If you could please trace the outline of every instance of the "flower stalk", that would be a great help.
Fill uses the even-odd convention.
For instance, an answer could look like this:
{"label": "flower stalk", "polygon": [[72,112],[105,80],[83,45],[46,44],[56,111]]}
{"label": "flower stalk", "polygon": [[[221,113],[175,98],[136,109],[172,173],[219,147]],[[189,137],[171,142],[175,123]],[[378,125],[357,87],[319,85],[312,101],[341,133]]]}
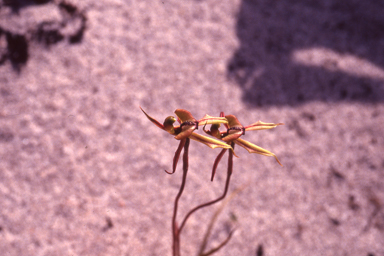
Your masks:
{"label": "flower stalk", "polygon": [[174,210],[172,220],[173,242],[173,256],[180,256],[180,230],[177,224],[177,217],[178,203],[181,196],[184,190],[188,169],[188,155],[190,140],[189,138],[185,138],[184,140],[183,138],[184,144],[183,165],[183,171],[182,182],[178,193],[175,199],[174,204]]}

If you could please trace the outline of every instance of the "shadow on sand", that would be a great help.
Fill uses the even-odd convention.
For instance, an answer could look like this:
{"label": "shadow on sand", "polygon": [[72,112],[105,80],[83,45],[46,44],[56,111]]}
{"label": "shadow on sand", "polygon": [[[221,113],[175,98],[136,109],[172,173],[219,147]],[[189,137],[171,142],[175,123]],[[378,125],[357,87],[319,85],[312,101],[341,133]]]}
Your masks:
{"label": "shadow on sand", "polygon": [[294,106],[312,101],[333,102],[344,101],[356,101],[364,103],[380,103],[384,101],[384,2],[371,0],[367,1],[331,0],[326,1],[286,0],[281,1],[267,0],[243,0],[239,12],[237,26],[237,33],[240,43],[240,47],[228,64],[228,76],[236,81],[243,90],[243,100],[253,106],[284,105],[290,105]]}

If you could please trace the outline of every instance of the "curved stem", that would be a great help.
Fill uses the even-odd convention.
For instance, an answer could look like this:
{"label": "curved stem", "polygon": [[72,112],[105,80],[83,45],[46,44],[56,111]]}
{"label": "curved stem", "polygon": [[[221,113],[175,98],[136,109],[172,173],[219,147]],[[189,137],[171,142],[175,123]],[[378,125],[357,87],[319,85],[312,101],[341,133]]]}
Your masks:
{"label": "curved stem", "polygon": [[[244,188],[239,188],[241,189],[236,189],[223,203],[217,210],[209,223],[209,224],[199,251],[199,256],[203,256],[210,255],[215,252],[222,248],[230,239],[234,231],[234,230],[231,231],[226,240],[225,240],[217,247],[211,250],[207,253],[203,253],[207,245],[213,226],[222,210],[223,210],[225,206],[234,196],[236,194],[242,190]],[[231,150],[228,157],[228,172],[232,174],[233,164],[233,153]],[[234,146],[234,145],[233,141],[231,144],[233,144],[230,146]]]}
{"label": "curved stem", "polygon": [[177,216],[178,202],[183,192],[185,186],[188,169],[188,152],[190,140],[189,138],[186,138],[184,143],[183,166],[183,173],[182,182],[178,193],[175,199],[174,205],[174,209],[172,221],[173,244],[173,256],[180,256],[180,230],[177,225],[176,218]]}
{"label": "curved stem", "polygon": [[[186,223],[186,222],[191,215],[196,211],[200,209],[216,203],[224,199],[228,191],[230,180],[233,168],[233,151],[231,150],[229,150],[228,160],[228,164],[227,175],[225,186],[223,194],[218,198],[209,202],[199,205],[188,212],[179,228],[179,232],[180,234],[182,230]],[[234,150],[234,148],[235,144],[232,142],[231,141],[231,145]]]}
{"label": "curved stem", "polygon": [[235,230],[232,230],[227,237],[221,244],[216,247],[212,249],[208,252],[203,254],[204,253],[200,253],[199,256],[207,256],[211,255],[219,250],[227,244],[231,238]]}

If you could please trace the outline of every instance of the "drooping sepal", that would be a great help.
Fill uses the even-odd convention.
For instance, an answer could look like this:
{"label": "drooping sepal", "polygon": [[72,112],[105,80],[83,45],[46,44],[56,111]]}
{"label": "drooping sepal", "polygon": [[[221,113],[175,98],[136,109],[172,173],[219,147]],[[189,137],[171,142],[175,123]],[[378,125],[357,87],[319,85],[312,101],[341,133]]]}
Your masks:
{"label": "drooping sepal", "polygon": [[178,147],[175,153],[173,161],[173,168],[172,172],[168,172],[166,169],[165,172],[169,174],[173,174],[176,170],[177,164],[182,150],[186,142],[185,138],[184,140],[180,140],[179,146]]}
{"label": "drooping sepal", "polygon": [[222,149],[222,150],[216,158],[212,169],[211,180],[212,181],[213,181],[216,171],[218,165],[220,161],[225,153],[227,149]]}

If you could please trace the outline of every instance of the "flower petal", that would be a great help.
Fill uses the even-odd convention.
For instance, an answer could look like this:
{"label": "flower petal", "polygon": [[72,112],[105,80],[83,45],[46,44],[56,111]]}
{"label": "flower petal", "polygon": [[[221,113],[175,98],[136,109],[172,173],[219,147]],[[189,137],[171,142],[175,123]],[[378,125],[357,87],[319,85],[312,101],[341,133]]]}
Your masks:
{"label": "flower petal", "polygon": [[189,111],[182,109],[176,109],[174,113],[176,114],[179,119],[181,123],[188,121],[191,121],[196,122],[196,120]]}
{"label": "flower petal", "polygon": [[210,135],[216,138],[221,140],[222,138],[221,134],[219,130],[220,124],[212,124],[210,128],[210,130],[205,130],[205,126],[203,127],[203,131],[209,135]]}
{"label": "flower petal", "polygon": [[231,130],[229,133],[229,134],[222,138],[222,140],[228,143],[229,142],[233,141],[237,139],[241,136],[242,136],[243,132],[240,130]]}
{"label": "flower petal", "polygon": [[232,149],[232,147],[224,142],[211,138],[196,133],[192,133],[189,138],[191,139],[202,143],[213,149],[215,148],[219,148]]}
{"label": "flower petal", "polygon": [[276,155],[269,151],[260,147],[245,140],[238,138],[240,139],[235,140],[234,142],[240,146],[244,148],[250,153],[255,153],[267,156],[271,156],[275,157],[276,161],[282,166],[282,165],[276,156]]}
{"label": "flower petal", "polygon": [[224,117],[228,120],[228,124],[229,128],[236,127],[243,127],[236,117],[233,115],[227,115]]}
{"label": "flower petal", "polygon": [[206,114],[203,118],[198,121],[199,125],[214,124],[219,124],[224,123],[222,124],[228,123],[227,119],[224,117],[216,117],[210,116]]}
{"label": "flower petal", "polygon": [[[243,134],[244,129],[242,130],[230,130],[226,131],[229,133],[224,133],[224,138],[223,136],[222,140],[228,143],[237,139]],[[236,117],[233,115],[226,115],[225,117],[228,121],[227,129],[232,129],[230,128],[238,127],[243,128],[243,127]],[[220,114],[223,115],[223,113]]]}
{"label": "flower petal", "polygon": [[175,139],[179,140],[181,139],[188,138],[193,132],[196,128],[196,126],[194,125],[184,125],[183,127],[182,125],[181,131],[176,137],[175,135]]}
{"label": "flower petal", "polygon": [[155,119],[151,117],[140,107],[140,108],[144,114],[145,114],[147,118],[157,126],[162,129],[165,130],[164,125],[159,122]]}
{"label": "flower petal", "polygon": [[258,130],[269,129],[274,128],[279,125],[285,125],[282,123],[275,124],[273,123],[266,123],[259,121],[257,122],[245,127],[245,130],[248,131]]}

